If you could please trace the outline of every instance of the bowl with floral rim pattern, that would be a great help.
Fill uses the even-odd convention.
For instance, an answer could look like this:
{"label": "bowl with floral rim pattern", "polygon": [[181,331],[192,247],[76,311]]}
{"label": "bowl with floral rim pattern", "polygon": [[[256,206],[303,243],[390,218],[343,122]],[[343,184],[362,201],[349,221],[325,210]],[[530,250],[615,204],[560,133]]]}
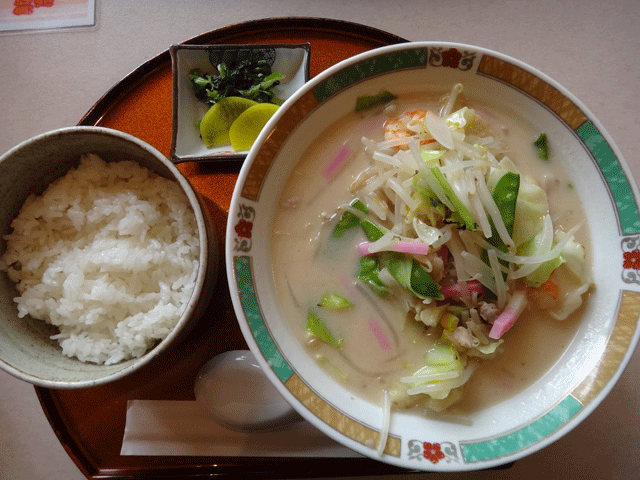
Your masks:
{"label": "bowl with floral rim pattern", "polygon": [[[242,167],[229,209],[226,244],[227,275],[234,307],[243,335],[268,378],[301,416],[340,443],[367,457],[412,470],[462,471],[492,468],[515,461],[555,442],[585,419],[612,389],[630,359],[639,338],[640,278],[635,262],[640,246],[638,191],[626,163],[604,127],[576,97],[544,73],[516,59],[478,46],[436,42],[414,42],[371,50],[341,62],[313,78],[284,103],[263,129]],[[310,342],[306,309],[316,309],[301,292],[301,285],[322,274],[300,263],[301,275],[288,283],[280,281],[277,263],[294,257],[313,236],[301,226],[299,235],[284,226],[282,209],[316,201],[340,175],[353,175],[344,185],[358,183],[349,160],[339,159],[341,149],[364,149],[359,138],[378,135],[385,129],[379,115],[388,115],[387,106],[356,113],[358,100],[421,98],[448,99],[453,85],[462,84],[464,101],[483,118],[499,118],[497,134],[526,143],[517,148],[530,162],[551,162],[560,166],[566,177],[538,176],[542,190],[550,191],[558,181],[573,192],[584,215],[581,229],[587,253],[583,275],[591,286],[573,320],[533,328],[537,319],[518,320],[504,336],[499,352],[515,363],[501,373],[484,377],[495,389],[497,398],[466,401],[466,409],[437,411],[393,408],[387,417],[384,397],[363,393],[348,382],[349,372],[338,372]],[[543,131],[548,141],[548,160],[535,159],[534,142]],[[364,124],[364,135],[358,135],[354,143],[346,120]],[[311,211],[326,223],[337,222],[333,209]],[[514,385],[535,362],[539,367],[520,388]],[[285,254],[279,253],[278,234],[292,237]],[[359,329],[363,344],[376,329]],[[302,314],[296,313],[286,295],[300,302]],[[498,356],[481,361],[479,369],[499,360]],[[540,353],[551,344],[555,345],[554,355]],[[296,200],[286,192],[295,183]],[[316,292],[319,297],[327,285],[319,283]],[[311,336],[328,342],[316,329]],[[347,356],[345,341],[336,345]],[[462,393],[473,399],[477,381],[473,391]],[[313,225],[316,217],[309,215],[308,225]],[[560,237],[554,237],[553,245],[560,245]],[[565,222],[558,214],[553,222]],[[527,174],[531,165],[522,164]]]}

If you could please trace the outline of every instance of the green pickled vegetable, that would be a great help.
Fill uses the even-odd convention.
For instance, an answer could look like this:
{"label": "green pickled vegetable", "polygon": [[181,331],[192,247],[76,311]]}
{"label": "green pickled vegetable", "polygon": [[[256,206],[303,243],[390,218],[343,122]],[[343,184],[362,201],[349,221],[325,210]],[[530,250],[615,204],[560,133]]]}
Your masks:
{"label": "green pickled vegetable", "polygon": [[280,72],[271,72],[271,67],[265,59],[252,62],[246,61],[230,64],[222,63],[217,66],[217,75],[211,75],[199,69],[194,69],[189,72],[189,78],[193,87],[196,98],[211,106],[224,98],[232,96],[245,98],[261,103],[272,103],[280,106],[283,102],[272,90],[284,76]]}

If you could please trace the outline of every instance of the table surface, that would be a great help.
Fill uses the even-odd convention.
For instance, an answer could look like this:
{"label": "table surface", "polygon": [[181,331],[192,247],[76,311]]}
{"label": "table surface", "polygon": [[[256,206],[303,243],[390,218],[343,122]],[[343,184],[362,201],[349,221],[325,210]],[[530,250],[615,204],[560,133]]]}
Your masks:
{"label": "table surface", "polygon": [[[636,57],[640,43],[640,4],[638,0],[583,1],[459,0],[455,2],[407,0],[401,3],[378,0],[335,2],[331,0],[251,0],[217,1],[196,0],[141,2],[134,0],[96,1],[97,21],[96,28],[0,36],[0,153],[29,137],[56,128],[74,125],[110,88],[139,65],[177,43],[218,28],[255,19],[292,16],[321,17],[346,20],[381,29],[413,41],[434,40],[473,44],[508,54],[544,72],[575,94],[602,124],[616,142],[636,181],[640,180],[640,156],[634,148],[640,126],[640,95],[635,91],[640,83],[640,63]],[[589,478],[640,478],[640,392],[635,385],[640,371],[640,352],[638,348],[618,383],[601,405],[580,425],[551,446],[515,463],[511,468],[495,472],[465,473],[465,479],[538,479],[544,474],[565,480]],[[42,411],[33,387],[0,371],[0,479],[28,480],[79,480],[85,478],[58,441]],[[435,478],[452,476],[425,473],[410,478]]]}

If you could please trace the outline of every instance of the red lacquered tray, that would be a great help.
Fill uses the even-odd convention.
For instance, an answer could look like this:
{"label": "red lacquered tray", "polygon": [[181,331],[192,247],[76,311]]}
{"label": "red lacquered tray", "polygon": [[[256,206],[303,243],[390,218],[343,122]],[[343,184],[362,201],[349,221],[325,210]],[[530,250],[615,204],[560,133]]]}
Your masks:
{"label": "red lacquered tray", "polygon": [[[189,163],[177,166],[206,199],[216,224],[221,258],[220,272],[213,298],[206,312],[184,341],[137,373],[107,386],[78,390],[53,390],[35,387],[41,405],[62,445],[85,476],[91,479],[119,478],[196,477],[213,475],[287,478],[353,476],[367,476],[407,471],[369,459],[319,458],[151,456],[120,456],[128,400],[194,400],[193,386],[196,375],[202,364],[215,355],[228,350],[247,348],[234,314],[226,280],[223,254],[227,214],[239,167]],[[274,18],[233,25],[202,34],[183,43],[195,44],[292,43],[307,42],[311,44],[310,73],[312,77],[335,63],[369,49],[407,41],[389,33],[354,23],[318,18]],[[172,75],[170,54],[167,50],[143,64],[108,91],[80,121],[79,125],[97,125],[117,129],[141,138],[169,156],[172,131]]]}

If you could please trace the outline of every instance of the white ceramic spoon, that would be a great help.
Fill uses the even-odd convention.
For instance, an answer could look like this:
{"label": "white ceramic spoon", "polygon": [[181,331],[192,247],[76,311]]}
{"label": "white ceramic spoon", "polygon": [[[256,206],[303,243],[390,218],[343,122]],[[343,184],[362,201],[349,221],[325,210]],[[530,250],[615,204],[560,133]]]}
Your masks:
{"label": "white ceramic spoon", "polygon": [[221,425],[231,429],[243,431],[262,431],[282,428],[302,419],[284,399],[263,373],[251,352],[247,350],[234,350],[217,355],[203,365],[197,375],[194,387],[196,399],[208,414]]}

